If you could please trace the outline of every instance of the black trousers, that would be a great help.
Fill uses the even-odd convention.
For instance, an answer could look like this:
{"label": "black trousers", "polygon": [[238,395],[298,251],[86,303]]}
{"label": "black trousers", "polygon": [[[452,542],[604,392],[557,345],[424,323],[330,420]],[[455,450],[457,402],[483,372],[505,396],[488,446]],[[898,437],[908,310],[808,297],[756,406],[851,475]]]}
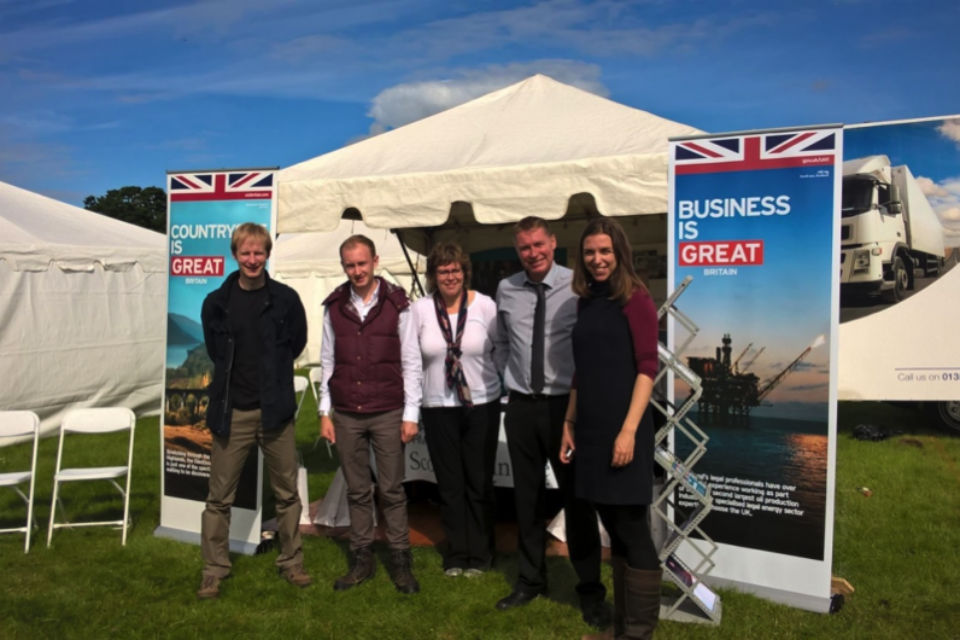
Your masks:
{"label": "black trousers", "polygon": [[491,566],[494,547],[494,513],[495,509],[493,477],[499,429],[500,401],[496,401],[468,408],[452,407],[422,408],[422,415],[426,440],[437,482],[441,506],[441,516],[447,542],[444,558],[444,568],[469,568],[486,569]]}
{"label": "black trousers", "polygon": [[630,568],[645,570],[657,570],[660,566],[659,558],[652,540],[647,514],[649,505],[608,505],[596,504],[595,507],[605,528],[610,536],[611,544],[611,555],[625,558]]}
{"label": "black trousers", "polygon": [[534,397],[511,393],[505,416],[505,426],[513,475],[518,534],[518,576],[516,589],[531,592],[540,592],[546,589],[545,547],[546,543],[545,484],[545,463],[549,460],[556,476],[563,499],[569,556],[579,580],[576,588],[582,607],[605,598],[605,589],[600,579],[601,546],[596,513],[591,503],[575,498],[573,482],[573,462],[566,464],[559,463],[559,451],[568,395]]}

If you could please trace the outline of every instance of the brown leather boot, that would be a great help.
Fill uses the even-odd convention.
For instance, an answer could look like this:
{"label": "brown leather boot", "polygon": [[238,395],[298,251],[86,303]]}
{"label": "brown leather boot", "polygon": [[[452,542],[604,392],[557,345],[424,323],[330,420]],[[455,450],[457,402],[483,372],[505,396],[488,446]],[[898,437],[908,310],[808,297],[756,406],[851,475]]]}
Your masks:
{"label": "brown leather boot", "polygon": [[640,570],[626,566],[624,570],[624,630],[622,638],[645,640],[651,639],[658,622],[660,607],[660,592],[662,577],[662,570]]}

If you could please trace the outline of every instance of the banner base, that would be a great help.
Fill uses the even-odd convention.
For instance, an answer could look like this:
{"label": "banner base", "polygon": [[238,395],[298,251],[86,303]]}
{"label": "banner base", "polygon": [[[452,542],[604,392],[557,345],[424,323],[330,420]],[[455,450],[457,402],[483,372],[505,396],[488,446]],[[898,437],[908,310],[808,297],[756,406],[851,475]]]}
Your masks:
{"label": "banner base", "polygon": [[[193,531],[189,531],[162,526],[158,526],[154,531],[154,537],[166,538],[199,546],[201,542],[201,538],[200,533]],[[258,545],[246,540],[229,539],[229,548],[231,552],[246,555],[254,555]]]}
{"label": "banner base", "polygon": [[716,588],[728,588],[757,596],[770,601],[817,613],[830,613],[831,595],[828,593],[822,597],[752,584],[717,577],[712,575],[704,579],[710,586]]}
{"label": "banner base", "polygon": [[707,615],[688,598],[684,599],[675,609],[674,606],[678,598],[668,597],[661,599],[660,615],[660,619],[664,619],[684,623],[697,623],[718,626],[721,620],[721,605],[719,601],[716,604],[715,618],[712,618]]}

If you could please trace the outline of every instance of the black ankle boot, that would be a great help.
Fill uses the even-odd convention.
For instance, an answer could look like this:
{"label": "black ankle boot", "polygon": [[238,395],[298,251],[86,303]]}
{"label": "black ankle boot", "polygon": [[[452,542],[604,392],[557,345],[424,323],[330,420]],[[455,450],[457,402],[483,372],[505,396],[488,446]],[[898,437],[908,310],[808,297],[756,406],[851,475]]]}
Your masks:
{"label": "black ankle boot", "polygon": [[391,555],[392,573],[391,577],[397,590],[406,594],[411,594],[419,592],[420,588],[419,584],[412,572],[412,558],[410,550],[392,550]]}
{"label": "black ankle boot", "polygon": [[349,572],[335,581],[334,586],[335,590],[345,590],[357,585],[365,581],[373,576],[375,571],[375,561],[371,547],[364,547],[356,550],[353,554],[353,559]]}

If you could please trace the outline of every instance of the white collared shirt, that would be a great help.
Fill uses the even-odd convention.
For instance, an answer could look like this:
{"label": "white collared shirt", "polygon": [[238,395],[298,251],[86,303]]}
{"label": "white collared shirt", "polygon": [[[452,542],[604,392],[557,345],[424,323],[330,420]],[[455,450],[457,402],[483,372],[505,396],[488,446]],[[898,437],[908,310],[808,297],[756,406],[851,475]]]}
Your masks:
{"label": "white collared shirt", "polygon": [[[472,402],[477,405],[487,403],[500,398],[501,384],[493,355],[497,331],[497,316],[494,300],[476,291],[474,299],[467,307],[467,319],[461,341],[461,363],[466,381],[471,393]],[[433,296],[429,295],[418,300],[412,305],[413,319],[419,339],[423,365],[423,407],[451,407],[462,406],[455,390],[447,386],[445,364],[447,344],[439,325]],[[455,330],[459,313],[449,315],[450,326]]]}

